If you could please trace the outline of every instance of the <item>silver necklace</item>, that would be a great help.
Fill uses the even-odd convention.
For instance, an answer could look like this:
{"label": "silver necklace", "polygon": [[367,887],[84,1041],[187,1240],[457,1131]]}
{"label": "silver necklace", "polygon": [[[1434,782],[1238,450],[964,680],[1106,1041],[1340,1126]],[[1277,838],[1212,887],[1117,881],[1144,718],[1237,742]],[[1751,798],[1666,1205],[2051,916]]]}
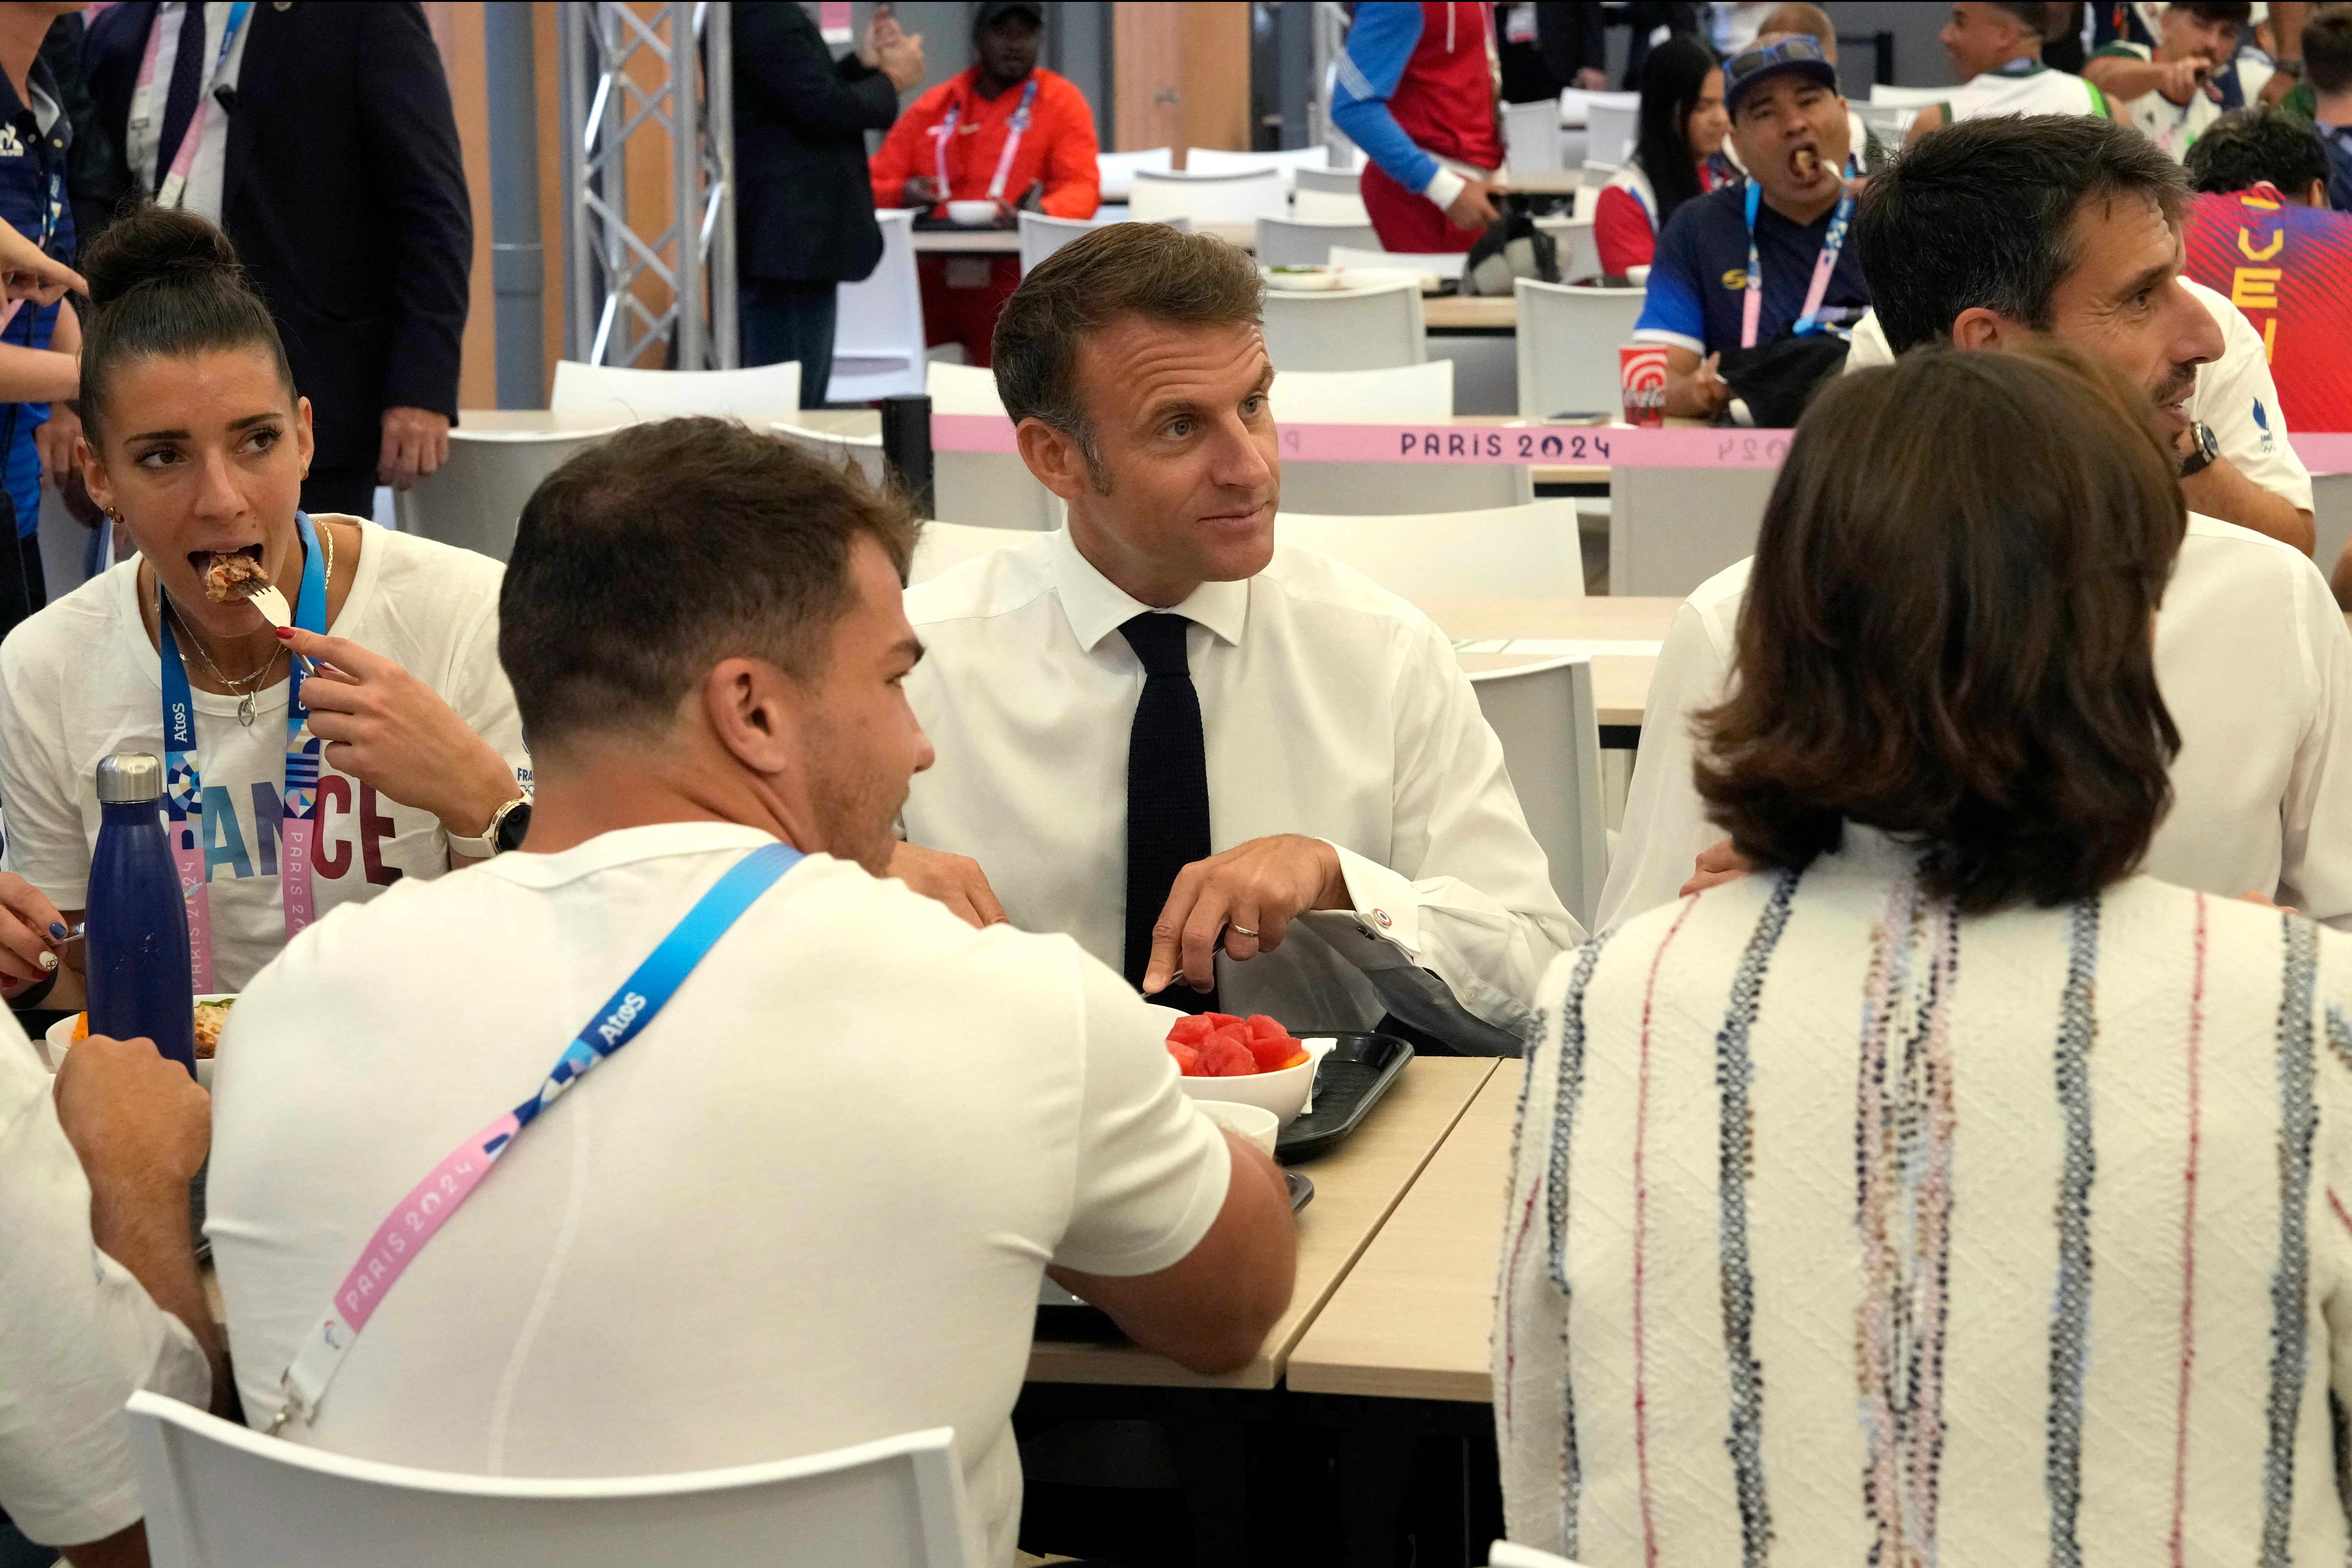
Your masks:
{"label": "silver necklace", "polygon": [[[178,621],[210,673],[240,698],[236,716],[241,725],[250,729],[256,719],[253,687],[273,669],[280,651],[274,648],[263,666],[243,677],[232,677],[219,668],[184,616],[178,613],[175,605],[169,605],[170,612]],[[321,524],[325,574],[331,582],[333,569],[334,549],[331,528]],[[165,614],[168,602],[159,574],[157,578],[158,620]]]}

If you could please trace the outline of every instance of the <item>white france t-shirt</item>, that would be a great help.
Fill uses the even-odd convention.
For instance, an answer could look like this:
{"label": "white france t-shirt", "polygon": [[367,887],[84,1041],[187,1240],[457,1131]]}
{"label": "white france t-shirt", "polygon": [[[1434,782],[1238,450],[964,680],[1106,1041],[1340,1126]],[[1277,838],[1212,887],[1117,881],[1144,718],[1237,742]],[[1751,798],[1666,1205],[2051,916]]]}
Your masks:
{"label": "white france t-shirt", "polygon": [[[21,624],[0,647],[0,821],[5,824],[5,864],[65,910],[86,908],[89,869],[101,820],[94,772],[101,758],[126,750],[163,756],[161,661],[140,615],[136,558],[121,563]],[[530,771],[511,690],[497,658],[497,601],[503,568],[492,558],[352,520],[361,529],[362,549],[350,595],[329,631],[396,662],[425,682],[526,781]],[[212,811],[206,847],[215,980],[224,990],[239,990],[285,943],[278,859],[289,685],[284,679],[256,698],[254,724],[239,724],[235,697],[194,690],[198,767]],[[398,803],[321,763],[314,847],[315,912],[371,898],[403,877],[436,878],[447,868],[447,836],[431,813]]]}

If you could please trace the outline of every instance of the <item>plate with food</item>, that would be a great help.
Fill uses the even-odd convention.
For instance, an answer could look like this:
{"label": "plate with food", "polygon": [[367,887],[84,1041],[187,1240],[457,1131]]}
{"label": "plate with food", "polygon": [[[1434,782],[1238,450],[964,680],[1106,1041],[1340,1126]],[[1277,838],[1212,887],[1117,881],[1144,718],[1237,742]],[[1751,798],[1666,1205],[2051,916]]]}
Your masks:
{"label": "plate with food", "polygon": [[1261,273],[1270,287],[1289,291],[1312,291],[1329,290],[1341,287],[1339,269],[1327,266],[1282,266],[1261,268]]}
{"label": "plate with food", "polygon": [[[201,994],[193,997],[197,1081],[209,1091],[212,1084],[214,1063],[221,1034],[238,994]],[[48,1062],[52,1072],[60,1065],[70,1046],[89,1036],[89,1015],[85,1010],[57,1020],[46,1032]]]}

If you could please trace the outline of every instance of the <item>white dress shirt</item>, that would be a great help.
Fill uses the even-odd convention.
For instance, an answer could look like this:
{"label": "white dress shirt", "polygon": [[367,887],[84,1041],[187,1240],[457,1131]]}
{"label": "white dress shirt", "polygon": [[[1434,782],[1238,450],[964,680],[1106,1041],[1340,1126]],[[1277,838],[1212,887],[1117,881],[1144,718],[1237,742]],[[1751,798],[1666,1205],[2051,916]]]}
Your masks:
{"label": "white dress shirt", "polygon": [[[1325,556],[1280,543],[1267,569],[1247,581],[1204,584],[1174,610],[1191,620],[1187,655],[1202,716],[1213,853],[1275,834],[1315,836],[1338,849],[1353,910],[1303,915],[1280,949],[1245,963],[1217,959],[1221,1004],[1229,1013],[1268,1013],[1293,1028],[1369,1028],[1385,1012],[1473,1048],[1511,1048],[1548,962],[1583,936],[1550,886],[1545,856],[1529,833],[1495,737],[1444,635],[1412,606]],[[1018,542],[910,589],[905,608],[929,652],[907,681],[908,695],[937,750],[937,765],[915,777],[903,818],[909,842],[976,858],[1015,925],[1067,934],[1116,970],[1123,962],[1129,742],[1144,672],[1118,628],[1149,608],[1110,584],[1060,531]]]}
{"label": "white dress shirt", "polygon": [[[230,114],[212,95],[221,87],[236,88],[254,21],[250,13],[231,45],[226,59],[218,61],[218,51],[234,5],[221,0],[205,4],[205,79],[202,100],[212,104],[199,133],[195,156],[179,205],[218,226],[221,220],[225,161]],[[135,91],[127,130],[127,161],[142,194],[151,196],[157,191],[163,125],[186,8],[185,0],[165,0],[158,8],[152,26],[161,30],[152,89],[143,103]]]}
{"label": "white dress shirt", "polygon": [[[2230,898],[2256,889],[2338,929],[2352,929],[2352,636],[2314,563],[2289,545],[2194,512],[2156,625],[2156,667],[2161,691],[2183,743],[2170,772],[2174,798],[2139,869],[2164,880]],[[1693,779],[1692,716],[1724,700],[1750,561],[1742,561],[1708,580],[1684,603],[1662,647],[1619,842],[1600,907],[1603,928],[1675,899],[1700,850],[1726,837],[1706,816]]]}
{"label": "white dress shirt", "polygon": [[[2194,387],[2185,406],[2188,417],[2212,428],[2223,457],[2253,483],[2305,512],[2315,510],[2310,473],[2291,445],[2261,335],[2227,297],[2184,276],[2180,285],[2201,301],[2223,331],[2225,347],[2221,358],[2199,366]],[[1873,310],[1853,326],[1845,371],[1893,363],[1893,353]]]}

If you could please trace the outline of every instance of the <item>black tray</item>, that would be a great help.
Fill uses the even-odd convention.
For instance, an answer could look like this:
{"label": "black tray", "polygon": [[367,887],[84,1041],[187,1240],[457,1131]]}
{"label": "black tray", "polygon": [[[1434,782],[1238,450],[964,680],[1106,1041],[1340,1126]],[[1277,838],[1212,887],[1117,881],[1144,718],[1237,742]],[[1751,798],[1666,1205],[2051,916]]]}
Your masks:
{"label": "black tray", "polygon": [[[1123,1337],[1109,1317],[1098,1309],[1086,1304],[1040,1304],[1036,1310],[1034,1338],[1063,1341],[1115,1341]],[[1284,1173],[1294,1215],[1312,1200],[1315,1191],[1312,1181],[1301,1173],[1287,1171]]]}
{"label": "black tray", "polygon": [[1295,1119],[1280,1134],[1274,1158],[1286,1164],[1311,1160],[1329,1152],[1353,1132],[1415,1054],[1412,1045],[1399,1037],[1373,1032],[1297,1030],[1300,1038],[1337,1037],[1338,1045],[1323,1058],[1318,1069],[1312,1112]]}

